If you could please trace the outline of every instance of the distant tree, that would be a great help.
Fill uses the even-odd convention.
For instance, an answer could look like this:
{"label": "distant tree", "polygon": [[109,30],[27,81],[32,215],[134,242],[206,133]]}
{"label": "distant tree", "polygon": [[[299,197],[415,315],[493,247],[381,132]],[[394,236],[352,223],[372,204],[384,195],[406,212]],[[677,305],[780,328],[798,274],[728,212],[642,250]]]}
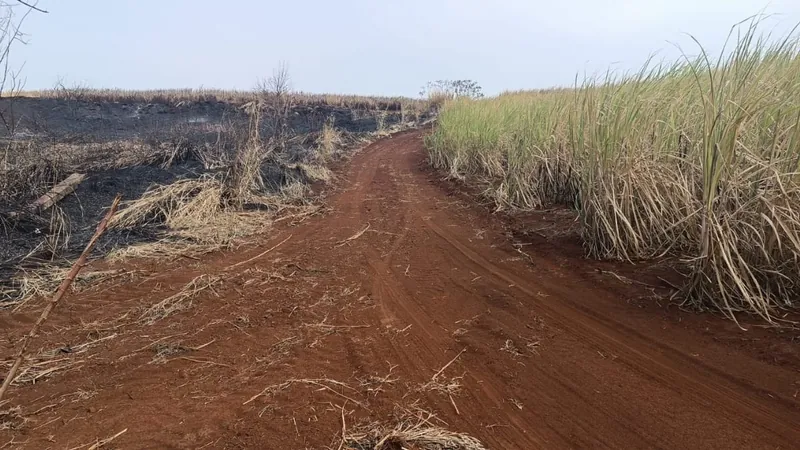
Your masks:
{"label": "distant tree", "polygon": [[274,139],[279,147],[284,147],[288,137],[289,129],[288,119],[292,104],[292,95],[291,79],[288,64],[282,61],[273,71],[272,75],[268,78],[259,80],[256,86],[256,91],[259,93],[261,106],[265,111],[267,124],[271,130]]}
{"label": "distant tree", "polygon": [[[9,56],[13,45],[18,42],[24,43],[21,28],[23,22],[32,11],[46,13],[48,12],[37,7],[35,2],[19,0],[13,1],[6,1],[0,0],[0,72],[0,98],[11,98],[4,110],[0,110],[0,122],[13,136],[16,123],[14,116],[13,99],[23,88],[24,80],[20,77],[19,72],[11,69]],[[17,10],[20,6],[24,9],[18,14]],[[4,158],[7,158],[8,149],[6,149]]]}
{"label": "distant tree", "polygon": [[455,98],[459,97],[480,98],[484,96],[481,86],[476,81],[464,79],[465,80],[440,80],[429,82],[421,89],[420,96],[425,97],[443,97]]}
{"label": "distant tree", "polygon": [[16,0],[16,3],[18,3],[31,9],[42,13],[47,13],[48,11],[42,9],[36,6],[38,2],[32,2],[20,0]]}

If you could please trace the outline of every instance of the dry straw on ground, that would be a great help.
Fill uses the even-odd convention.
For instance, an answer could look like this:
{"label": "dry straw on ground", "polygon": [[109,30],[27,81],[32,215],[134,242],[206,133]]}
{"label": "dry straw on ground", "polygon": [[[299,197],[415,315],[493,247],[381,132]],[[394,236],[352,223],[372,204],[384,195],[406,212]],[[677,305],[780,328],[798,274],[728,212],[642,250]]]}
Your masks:
{"label": "dry straw on ground", "polygon": [[226,204],[224,183],[215,177],[205,176],[198,179],[180,180],[169,185],[156,187],[147,192],[140,198],[126,203],[112,224],[112,228],[123,229],[134,229],[145,226],[158,225],[167,227],[168,232],[163,240],[121,249],[113,254],[111,258],[152,256],[161,257],[170,255],[201,253],[229,246],[238,238],[254,234],[266,229],[270,223],[269,217],[253,211],[246,212]]}
{"label": "dry straw on ground", "polygon": [[394,450],[408,448],[424,450],[486,450],[485,446],[478,440],[466,434],[453,432],[431,425],[426,420],[414,423],[401,423],[393,427],[375,425],[368,427],[354,430],[345,434],[342,448],[352,450]]}
{"label": "dry straw on ground", "polygon": [[186,310],[192,306],[194,298],[204,291],[209,290],[214,293],[214,287],[222,282],[221,277],[212,276],[204,274],[198,276],[182,287],[180,291],[149,307],[141,314],[139,320],[146,324],[151,325],[180,311]]}
{"label": "dry straw on ground", "polygon": [[119,194],[112,203],[107,213],[97,226],[96,230],[78,259],[73,263],[72,267],[63,280],[55,294],[50,300],[45,307],[27,335],[22,340],[18,347],[15,357],[0,389],[0,400],[16,377],[17,372],[23,363],[27,349],[31,341],[37,334],[41,326],[48,318],[50,314],[64,296],[76,277],[86,264],[87,259],[97,241],[107,228],[109,222],[114,215],[120,202]]}

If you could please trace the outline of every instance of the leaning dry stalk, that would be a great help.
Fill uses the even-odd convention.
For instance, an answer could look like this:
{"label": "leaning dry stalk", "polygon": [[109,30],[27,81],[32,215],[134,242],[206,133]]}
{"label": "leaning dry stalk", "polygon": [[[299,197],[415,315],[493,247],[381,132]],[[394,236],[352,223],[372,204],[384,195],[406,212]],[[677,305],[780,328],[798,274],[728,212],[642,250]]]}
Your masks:
{"label": "leaning dry stalk", "polygon": [[112,204],[108,212],[98,225],[96,230],[83,252],[73,265],[70,271],[62,282],[57,292],[45,308],[36,322],[31,329],[29,333],[24,339],[17,353],[15,360],[0,389],[0,400],[1,400],[14,378],[24,358],[24,354],[30,342],[56,305],[61,300],[72,283],[86,263],[87,258],[97,241],[106,229],[110,220],[116,211],[121,199],[121,195],[117,195]]}
{"label": "leaning dry stalk", "polygon": [[265,150],[260,135],[260,129],[261,117],[260,106],[256,104],[250,111],[249,137],[247,143],[238,150],[234,164],[229,173],[227,184],[227,197],[237,208],[249,201],[255,191],[263,190],[264,184],[261,174],[261,166],[264,159],[269,153],[269,149]]}

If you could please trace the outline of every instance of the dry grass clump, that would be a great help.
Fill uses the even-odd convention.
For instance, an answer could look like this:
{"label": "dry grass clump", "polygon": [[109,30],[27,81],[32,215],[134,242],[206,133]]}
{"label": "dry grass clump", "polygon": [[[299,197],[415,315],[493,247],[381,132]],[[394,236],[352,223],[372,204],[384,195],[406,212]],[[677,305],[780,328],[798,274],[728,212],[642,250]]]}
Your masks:
{"label": "dry grass clump", "polygon": [[128,202],[112,221],[111,228],[134,230],[141,227],[154,226],[166,227],[167,231],[164,239],[120,249],[113,252],[110,258],[139,257],[159,257],[180,254],[200,253],[228,247],[234,243],[236,239],[263,231],[270,225],[269,217],[254,211],[243,211],[236,205],[229,203],[225,197],[226,187],[220,179],[212,176],[204,176],[197,179],[179,180],[169,185],[155,187],[145,193],[141,198]]}
{"label": "dry grass clump", "polygon": [[[55,293],[58,287],[68,273],[70,268],[57,265],[44,265],[31,269],[23,269],[4,285],[0,285],[0,302],[5,306],[12,306],[16,309],[21,308],[30,298],[47,297]],[[119,270],[92,271],[80,273],[75,279],[71,286],[71,292],[79,292],[87,287],[99,282],[132,275],[135,271]]]}
{"label": "dry grass clump", "polygon": [[796,306],[800,288],[800,165],[800,46],[797,33],[778,41],[758,34],[758,20],[734,28],[732,45],[715,58],[701,50],[700,56],[668,64],[648,64],[637,74],[588,79],[573,89],[512,93],[486,100],[449,102],[439,118],[439,126],[428,142],[433,164],[448,171],[454,177],[483,180],[499,207],[535,208],[554,203],[569,204],[579,210],[587,253],[594,257],[634,260],[669,254],[681,257],[689,274],[682,293],[688,304],[719,309],[731,317],[738,311],[748,311],[773,322],[777,310]]}
{"label": "dry grass clump", "polygon": [[389,369],[387,374],[383,376],[375,375],[371,375],[359,378],[358,379],[360,387],[364,390],[368,396],[376,397],[381,393],[385,391],[385,387],[391,386],[400,379],[392,374],[393,370],[398,366],[389,364]]}
{"label": "dry grass clump", "polygon": [[55,266],[44,266],[35,270],[27,271],[23,271],[7,283],[1,292],[0,299],[4,305],[13,305],[18,308],[29,299],[35,297],[42,297],[54,293],[61,281],[68,271],[67,268]]}
{"label": "dry grass clump", "polygon": [[[72,173],[77,172],[84,173],[88,170],[103,170],[149,163],[155,158],[160,149],[156,149],[139,141],[116,141],[101,143],[85,143],[55,142],[39,137],[27,139],[5,141],[0,146],[0,220],[10,221],[8,217],[9,213],[19,213],[34,200],[45,193]],[[25,214],[27,219],[36,219],[29,214]]]}
{"label": "dry grass clump", "polygon": [[325,165],[315,164],[295,163],[297,164],[287,165],[287,168],[297,170],[301,175],[303,180],[307,182],[314,182],[319,181],[328,182],[332,180],[334,176],[333,172]]}
{"label": "dry grass clump", "polygon": [[337,130],[334,126],[333,121],[331,117],[324,125],[317,139],[317,145],[318,151],[323,161],[327,161],[331,159],[335,151],[341,147],[344,143],[341,131]]}
{"label": "dry grass clump", "polygon": [[152,188],[138,199],[127,202],[113,220],[110,227],[122,230],[134,230],[142,227],[153,226],[166,228],[165,238],[161,240],[121,249],[114,252],[112,257],[158,257],[180,254],[203,252],[230,247],[240,238],[264,231],[271,225],[271,218],[279,212],[300,213],[314,206],[306,203],[309,194],[308,181],[321,180],[328,181],[331,177],[331,171],[323,166],[299,163],[282,165],[288,180],[274,192],[268,193],[266,183],[261,177],[261,155],[245,157],[253,159],[240,163],[232,169],[239,175],[232,177],[205,175],[199,178],[179,180],[171,184]]}
{"label": "dry grass clump", "polygon": [[9,142],[1,152],[0,157],[0,197],[9,203],[20,200],[27,200],[43,193],[47,187],[53,185],[61,174],[60,166],[50,157],[41,152],[38,147],[31,142],[21,143]]}
{"label": "dry grass clump", "polygon": [[366,428],[356,429],[344,435],[344,448],[352,450],[398,450],[408,448],[424,450],[486,450],[485,446],[478,440],[466,434],[453,432],[432,425],[426,421],[414,422],[404,422],[392,427],[374,425]]}
{"label": "dry grass clump", "polygon": [[130,201],[117,213],[112,222],[112,226],[123,228],[129,228],[151,224],[163,224],[174,229],[180,229],[194,226],[199,217],[213,216],[221,213],[224,206],[223,197],[224,186],[220,180],[211,176],[203,176],[197,179],[191,179],[179,180],[171,184],[150,189],[139,199]]}
{"label": "dry grass clump", "polygon": [[269,193],[262,172],[263,165],[269,162],[272,155],[273,142],[263,142],[259,134],[259,113],[256,109],[251,115],[250,134],[240,145],[225,169],[212,174],[205,174],[197,178],[179,180],[168,185],[153,187],[138,199],[127,202],[114,218],[110,228],[133,230],[143,227],[152,226],[164,227],[167,231],[164,240],[126,248],[114,253],[114,257],[136,256],[141,257],[157,257],[214,250],[232,245],[236,239],[260,232],[270,225],[270,216],[259,211],[276,210],[288,201],[287,194],[299,195],[295,186],[291,192]]}
{"label": "dry grass clump", "polygon": [[442,395],[445,395],[452,399],[452,396],[457,395],[461,392],[462,386],[461,381],[464,376],[458,376],[458,377],[435,379],[429,380],[428,382],[418,385],[415,390],[418,392],[436,392]]}

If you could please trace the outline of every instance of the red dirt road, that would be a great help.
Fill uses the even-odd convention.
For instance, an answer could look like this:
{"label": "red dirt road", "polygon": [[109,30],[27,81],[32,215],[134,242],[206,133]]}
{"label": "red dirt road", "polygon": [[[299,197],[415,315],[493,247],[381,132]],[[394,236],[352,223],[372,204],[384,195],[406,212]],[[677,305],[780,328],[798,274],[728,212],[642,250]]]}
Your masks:
{"label": "red dirt road", "polygon": [[[369,421],[393,425],[399,416],[424,410],[436,414],[430,421],[449,430],[471,434],[492,449],[639,448],[791,449],[800,447],[800,356],[789,334],[752,326],[746,332],[720,317],[681,312],[641,284],[623,282],[638,275],[634,267],[581,260],[569,238],[539,238],[520,244],[512,222],[493,216],[427,169],[420,130],[380,141],[357,155],[342,173],[341,189],[329,197],[330,211],[297,224],[279,223],[266,242],[199,261],[137,265],[138,279],[103,285],[68,297],[32,347],[44,350],[59,349],[57,370],[33,384],[12,387],[3,409],[21,405],[20,417],[10,413],[1,417],[8,428],[0,433],[5,448],[84,448],[126,430],[104,448],[188,449],[193,448],[339,449],[343,417],[347,430]],[[151,325],[138,320],[143,310],[179,291],[187,282],[202,274],[221,277],[221,282],[189,299],[191,305]],[[7,356],[39,312],[32,310],[2,318]],[[261,257],[227,271],[229,266],[254,257],[289,237],[285,243]],[[431,378],[450,387],[451,391],[431,389]]]}

